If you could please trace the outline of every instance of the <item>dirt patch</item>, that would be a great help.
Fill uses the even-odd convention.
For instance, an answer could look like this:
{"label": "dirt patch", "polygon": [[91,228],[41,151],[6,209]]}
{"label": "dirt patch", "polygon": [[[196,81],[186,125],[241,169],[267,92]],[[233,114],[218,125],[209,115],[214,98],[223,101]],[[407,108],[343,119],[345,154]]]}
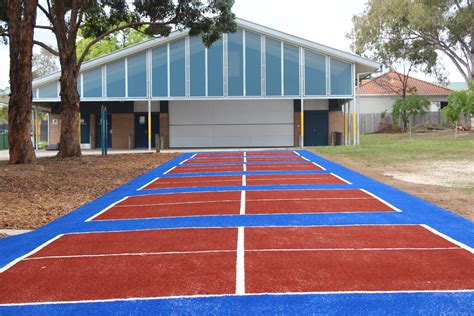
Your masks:
{"label": "dirt patch", "polygon": [[80,158],[68,159],[46,158],[37,160],[37,164],[27,165],[9,165],[5,163],[0,163],[0,228],[13,229],[35,229],[120,186],[151,169],[177,156],[177,154],[127,154],[125,155],[111,155],[106,157],[94,156],[84,156]]}
{"label": "dirt patch", "polygon": [[464,160],[466,161],[440,161],[420,162],[415,165],[411,164],[403,165],[396,168],[398,170],[386,172],[385,175],[400,180],[407,182],[418,184],[437,185],[437,186],[450,187],[465,188],[474,187],[474,161]]}
{"label": "dirt patch", "polygon": [[[466,161],[459,170],[458,162],[450,161],[444,161],[443,164],[432,162],[427,162],[425,167],[431,169],[429,171],[423,167],[425,163],[418,163],[410,167],[411,173],[407,171],[408,166],[402,165],[400,167],[394,166],[390,166],[390,171],[385,167],[370,165],[365,165],[357,160],[345,157],[338,157],[321,154],[323,156],[356,171],[382,182],[417,196],[469,219],[474,220],[474,196],[473,192],[465,191],[452,185],[461,182],[466,186],[468,182],[472,183],[473,179],[473,175],[449,175],[453,167],[456,172],[466,172],[465,165],[469,165],[468,169],[472,171],[472,161]],[[435,181],[429,176],[423,177],[424,172],[429,172],[434,173],[435,171],[444,175],[446,179],[438,179]],[[403,180],[403,175],[411,175]],[[441,185],[442,182],[450,184],[446,186]],[[401,175],[397,178],[392,176],[387,175]],[[419,175],[418,168],[422,171]],[[437,183],[426,183],[430,181]],[[447,168],[443,170],[443,166]],[[415,178],[417,182],[413,181]]]}

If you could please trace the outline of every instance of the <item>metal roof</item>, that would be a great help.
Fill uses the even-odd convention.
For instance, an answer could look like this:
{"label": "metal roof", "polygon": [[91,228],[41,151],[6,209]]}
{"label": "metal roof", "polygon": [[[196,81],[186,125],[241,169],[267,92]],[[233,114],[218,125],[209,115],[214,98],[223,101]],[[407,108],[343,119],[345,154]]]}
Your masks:
{"label": "metal roof", "polygon": [[[236,20],[238,27],[259,33],[266,36],[274,38],[318,52],[344,60],[355,64],[360,68],[360,72],[374,71],[380,68],[381,64],[358,55],[346,52],[333,48],[276,30],[242,19],[238,18]],[[93,59],[82,64],[80,71],[85,71],[119,59],[175,40],[187,36],[190,31],[186,29],[172,32],[168,37],[155,38],[124,48],[118,50],[109,54]],[[60,79],[60,71],[41,77],[37,78],[33,80],[33,88],[47,84]]]}

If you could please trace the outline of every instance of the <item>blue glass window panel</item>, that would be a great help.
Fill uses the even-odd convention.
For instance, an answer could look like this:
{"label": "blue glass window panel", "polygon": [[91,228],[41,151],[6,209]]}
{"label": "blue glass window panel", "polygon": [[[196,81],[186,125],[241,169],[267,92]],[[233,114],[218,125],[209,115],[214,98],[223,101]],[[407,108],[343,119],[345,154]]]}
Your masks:
{"label": "blue glass window panel", "polygon": [[84,96],[82,97],[102,97],[102,85],[101,68],[98,68],[93,70],[89,71],[83,73],[83,90]]}
{"label": "blue glass window panel", "polygon": [[233,33],[229,33],[228,36],[228,96],[243,96],[243,31],[240,29]]}
{"label": "blue glass window panel", "polygon": [[330,65],[331,95],[352,95],[352,64],[344,62],[334,59],[330,59]]}
{"label": "blue glass window panel", "polygon": [[246,96],[261,96],[261,39],[260,35],[252,32],[246,31],[246,63],[245,67],[246,71]]}
{"label": "blue glass window panel", "polygon": [[125,60],[121,60],[107,64],[106,69],[107,74],[106,77],[107,97],[125,97]]}
{"label": "blue glass window panel", "polygon": [[205,48],[200,37],[191,37],[190,40],[190,96],[205,96]]}
{"label": "blue glass window panel", "polygon": [[146,53],[140,53],[127,58],[127,65],[128,87],[128,97],[147,97],[147,86],[146,88],[147,80],[147,70]]}
{"label": "blue glass window panel", "polygon": [[299,95],[299,48],[295,46],[284,43],[284,95],[288,96],[292,96]]}
{"label": "blue glass window panel", "polygon": [[266,87],[266,95],[270,96],[275,95],[281,95],[281,42],[270,38],[266,38]]}
{"label": "blue glass window panel", "polygon": [[186,92],[185,85],[186,76],[185,71],[185,43],[184,39],[170,43],[170,92],[172,97],[184,97]]}
{"label": "blue glass window panel", "polygon": [[212,46],[208,50],[208,96],[223,96],[223,40],[219,39],[218,41],[214,42]]}
{"label": "blue glass window panel", "polygon": [[58,96],[57,86],[57,82],[56,82],[49,84],[39,88],[39,98],[57,98]]}
{"label": "blue glass window panel", "polygon": [[168,97],[168,78],[167,49],[167,45],[165,45],[152,50],[152,91],[153,91],[152,95],[158,97]]}
{"label": "blue glass window panel", "polygon": [[326,56],[319,54],[306,50],[305,51],[305,95],[326,95]]}

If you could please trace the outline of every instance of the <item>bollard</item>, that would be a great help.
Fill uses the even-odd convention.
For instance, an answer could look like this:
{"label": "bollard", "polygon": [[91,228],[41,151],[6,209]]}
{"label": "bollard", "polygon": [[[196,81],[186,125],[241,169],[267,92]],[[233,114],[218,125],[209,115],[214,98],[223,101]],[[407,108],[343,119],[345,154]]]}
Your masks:
{"label": "bollard", "polygon": [[160,136],[159,134],[155,134],[155,143],[156,153],[159,153],[160,151],[161,145]]}

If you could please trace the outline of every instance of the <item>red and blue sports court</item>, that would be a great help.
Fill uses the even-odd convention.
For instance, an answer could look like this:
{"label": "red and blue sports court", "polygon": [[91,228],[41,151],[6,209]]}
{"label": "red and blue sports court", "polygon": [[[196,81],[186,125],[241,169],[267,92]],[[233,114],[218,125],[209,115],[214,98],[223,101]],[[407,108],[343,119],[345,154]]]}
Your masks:
{"label": "red and blue sports court", "polygon": [[309,314],[471,314],[474,310],[474,226],[472,222],[427,202],[366,177],[307,151],[271,151],[189,153],[184,154],[65,216],[31,233],[0,240],[0,315],[111,314]]}

